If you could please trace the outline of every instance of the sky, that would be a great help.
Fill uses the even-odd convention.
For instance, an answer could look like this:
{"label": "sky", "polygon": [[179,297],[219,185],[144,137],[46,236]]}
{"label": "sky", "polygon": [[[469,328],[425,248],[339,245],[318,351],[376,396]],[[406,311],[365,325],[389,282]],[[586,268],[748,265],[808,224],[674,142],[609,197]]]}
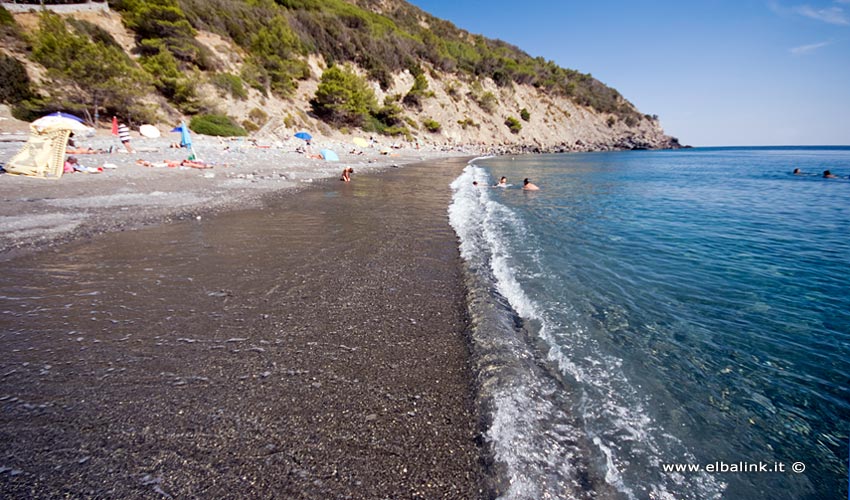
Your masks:
{"label": "sky", "polygon": [[535,57],[541,56],[565,67],[588,73],[617,90],[643,113],[658,115],[665,132],[692,146],[798,145],[850,145],[850,0],[665,0],[649,1],[607,0],[561,1],[529,0],[407,0],[414,5],[467,31],[506,41]]}

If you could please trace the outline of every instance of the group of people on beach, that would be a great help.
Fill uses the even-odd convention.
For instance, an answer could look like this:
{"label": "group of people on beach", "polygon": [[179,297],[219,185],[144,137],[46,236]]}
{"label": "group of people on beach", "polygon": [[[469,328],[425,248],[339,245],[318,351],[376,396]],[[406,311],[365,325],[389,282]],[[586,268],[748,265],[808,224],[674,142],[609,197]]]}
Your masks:
{"label": "group of people on beach", "polygon": [[[829,170],[823,170],[822,177],[826,179],[838,179],[842,177],[840,177],[834,174]],[[802,172],[798,167],[793,170],[793,175],[817,175],[815,174],[810,174]],[[850,179],[850,176],[847,177]]]}

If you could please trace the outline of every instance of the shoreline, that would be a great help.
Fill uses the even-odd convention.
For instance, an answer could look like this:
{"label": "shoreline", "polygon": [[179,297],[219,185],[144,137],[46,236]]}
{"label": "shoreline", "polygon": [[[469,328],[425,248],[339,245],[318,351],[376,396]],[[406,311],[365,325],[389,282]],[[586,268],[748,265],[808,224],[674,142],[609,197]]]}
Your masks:
{"label": "shoreline", "polygon": [[[411,498],[488,498],[470,362],[466,301],[456,237],[445,217],[450,179],[465,161],[428,162],[294,194],[277,190],[258,206],[124,232],[106,232],[93,240],[79,239],[24,259],[9,259],[3,279],[4,297],[23,284],[14,276],[26,276],[27,290],[52,289],[48,297],[23,294],[22,302],[44,313],[19,315],[8,307],[2,316],[9,355],[2,363],[2,437],[8,444],[0,465],[20,472],[2,476],[0,487],[12,497],[74,492],[79,495],[134,496],[142,495],[267,497],[271,492],[301,498],[405,496]],[[54,314],[47,306],[61,295],[66,306]]]}

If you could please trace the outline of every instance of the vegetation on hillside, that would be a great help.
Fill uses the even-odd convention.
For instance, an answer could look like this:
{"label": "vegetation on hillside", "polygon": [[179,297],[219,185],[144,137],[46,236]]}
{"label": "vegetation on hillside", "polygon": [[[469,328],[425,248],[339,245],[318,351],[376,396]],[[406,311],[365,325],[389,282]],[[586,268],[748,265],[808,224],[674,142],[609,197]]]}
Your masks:
{"label": "vegetation on hillside", "polygon": [[51,91],[48,97],[31,99],[20,103],[16,111],[26,120],[45,111],[56,109],[69,109],[88,116],[90,120],[102,112],[106,114],[146,119],[152,115],[145,107],[142,100],[150,91],[150,78],[127,55],[109,35],[93,25],[84,21],[76,21],[70,26],[60,16],[44,10],[40,15],[38,29],[31,35],[32,59],[44,66],[51,81]]}
{"label": "vegetation on hillside", "polygon": [[518,119],[512,116],[510,116],[505,120],[505,124],[513,134],[518,134],[522,129],[522,125]]}
{"label": "vegetation on hillside", "polygon": [[364,126],[377,107],[375,94],[364,80],[349,69],[336,65],[329,68],[324,72],[314,98],[310,102],[313,112],[320,117],[331,123],[338,125]]}
{"label": "vegetation on hillside", "polygon": [[[231,38],[243,48],[250,48],[250,34],[260,31],[265,21],[275,17],[285,18],[298,40],[290,39],[288,32],[280,52],[301,53],[320,53],[327,61],[352,62],[363,68],[370,79],[377,81],[384,90],[390,87],[392,73],[426,62],[441,72],[457,73],[471,79],[490,78],[499,85],[506,86],[512,82],[531,85],[550,93],[567,96],[579,104],[620,116],[640,115],[617,91],[606,86],[588,74],[564,68],[542,58],[534,58],[512,45],[478,35],[472,35],[449,22],[434,17],[403,1],[356,0],[352,4],[342,0],[253,0],[249,2],[220,0],[178,0],[188,19],[199,29],[206,29]],[[378,14],[386,5],[391,5],[388,10]]]}
{"label": "vegetation on hillside", "polygon": [[13,43],[21,38],[20,30],[11,13],[0,5],[0,40],[2,40],[4,47],[12,43]]}
{"label": "vegetation on hillside", "polygon": [[427,98],[434,96],[434,92],[428,89],[429,85],[428,82],[423,73],[419,73],[415,77],[414,83],[409,92],[404,96],[403,101],[404,104],[415,108],[421,110],[423,101]]}
{"label": "vegetation on hillside", "polygon": [[[619,93],[590,76],[534,57],[507,43],[468,33],[401,0],[109,0],[110,7],[120,13],[125,26],[135,35],[134,58],[128,57],[108,33],[90,23],[44,14],[38,28],[26,41],[30,58],[47,68],[50,79],[50,98],[40,97],[8,56],[0,59],[1,97],[15,104],[19,116],[62,107],[101,116],[118,115],[131,122],[155,119],[143,99],[153,89],[184,115],[212,113],[215,107],[199,98],[199,83],[210,82],[222,95],[244,100],[249,88],[281,97],[291,96],[299,80],[312,77],[306,58],[311,54],[320,54],[329,65],[311,105],[317,116],[337,126],[357,126],[391,135],[408,135],[418,124],[404,116],[404,107],[421,110],[425,100],[433,96],[423,67],[435,80],[448,73],[453,76],[441,85],[453,100],[470,99],[488,113],[496,112],[499,97],[480,84],[487,78],[504,88],[514,83],[531,85],[546,93],[568,97],[578,104],[612,115],[630,126],[648,118],[639,114]],[[233,41],[238,46],[241,65],[237,74],[225,72],[223,63],[196,39],[199,30],[209,30]],[[407,69],[414,76],[414,84],[405,95],[392,97],[379,106],[367,81],[344,67],[351,62],[385,90],[391,86],[393,74]],[[0,35],[6,39],[24,39],[12,17],[0,6]],[[468,83],[470,92],[463,96],[460,81]],[[522,110],[519,117],[528,122],[528,110]]]}
{"label": "vegetation on hillside", "polygon": [[214,114],[202,114],[194,116],[189,125],[190,129],[200,134],[216,136],[243,136],[247,135],[247,131],[235,123],[226,115]]}

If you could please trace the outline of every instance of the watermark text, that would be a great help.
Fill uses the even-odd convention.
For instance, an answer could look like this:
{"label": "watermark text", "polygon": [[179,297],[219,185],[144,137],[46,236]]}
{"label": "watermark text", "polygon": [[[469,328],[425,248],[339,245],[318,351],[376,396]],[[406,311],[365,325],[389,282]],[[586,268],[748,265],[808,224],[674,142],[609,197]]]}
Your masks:
{"label": "watermark text", "polygon": [[703,464],[683,463],[667,463],[661,465],[663,471],[670,473],[674,472],[683,473],[698,473],[703,472],[712,474],[719,473],[803,473],[806,469],[806,465],[802,462],[794,462],[790,464],[783,462],[747,462],[743,461],[735,462],[717,461]]}

